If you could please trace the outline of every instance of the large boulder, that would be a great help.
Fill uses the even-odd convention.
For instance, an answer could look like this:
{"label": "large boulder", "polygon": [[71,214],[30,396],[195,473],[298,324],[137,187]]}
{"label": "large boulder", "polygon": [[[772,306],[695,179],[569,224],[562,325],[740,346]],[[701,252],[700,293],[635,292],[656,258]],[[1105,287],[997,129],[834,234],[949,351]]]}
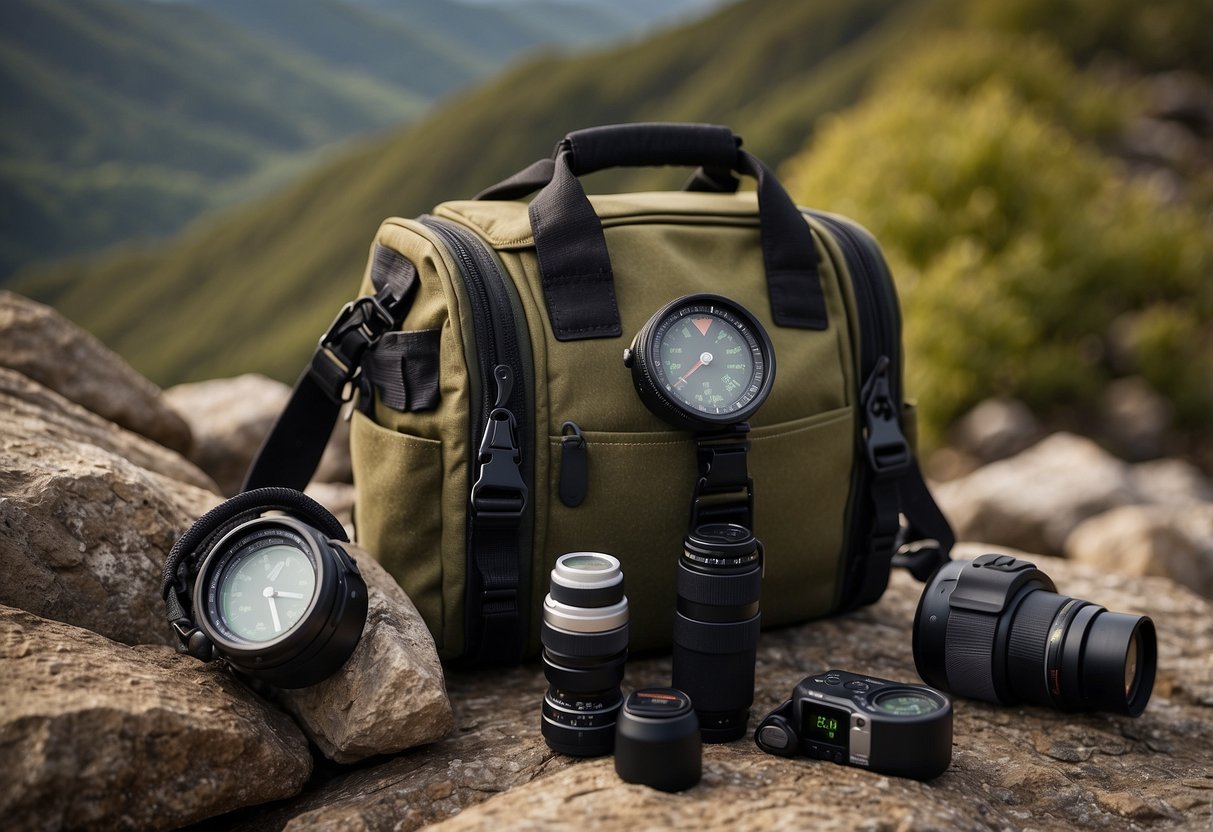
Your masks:
{"label": "large boulder", "polygon": [[1168,577],[1202,595],[1213,598],[1213,502],[1174,506],[1126,506],[1088,519],[1075,528],[1065,541],[1066,555],[1072,559],[1130,576],[1154,575]]}
{"label": "large boulder", "polygon": [[[127,644],[172,641],[159,591],[163,563],[174,541],[196,518],[221,500],[217,493],[180,480],[209,481],[181,458],[153,450],[133,437],[82,418],[57,395],[25,383],[14,373],[2,377],[0,417],[0,574],[0,603],[91,630]],[[130,455],[168,475],[133,464],[122,455]]]}
{"label": "large boulder", "polygon": [[[165,391],[165,398],[188,423],[195,437],[192,459],[218,482],[224,493],[230,496],[238,492],[251,461],[290,397],[290,388],[283,383],[258,374],[246,374],[241,376],[176,385]],[[348,447],[348,424],[339,419],[313,480],[320,482],[353,482]]]}
{"label": "large boulder", "polygon": [[[455,709],[456,729],[447,739],[373,767],[341,772],[289,804],[241,811],[219,820],[223,827],[240,830],[413,830],[450,817],[439,829],[530,829],[548,826],[618,830],[643,828],[868,829],[1061,828],[1099,830],[1147,826],[1198,828],[1208,824],[1208,750],[1213,744],[1213,606],[1165,579],[1122,577],[1050,557],[1033,558],[1064,593],[1098,602],[1113,610],[1151,614],[1158,627],[1160,655],[1154,697],[1142,718],[1064,712],[1033,706],[1002,706],[967,700],[956,700],[952,767],[929,785],[813,760],[772,758],[758,751],[750,737],[705,749],[704,782],[682,795],[667,795],[618,780],[610,757],[581,761],[550,752],[539,733],[539,707],[546,684],[538,662],[507,671],[449,672],[447,682]],[[834,667],[916,682],[909,630],[922,586],[899,569],[881,602],[845,616],[764,633],[759,645],[752,727],[807,674]],[[665,655],[629,661],[625,689],[670,682],[670,659]],[[971,557],[990,548],[961,546],[957,554]]]}
{"label": "large boulder", "polygon": [[959,419],[950,431],[952,442],[957,449],[972,456],[982,464],[1007,457],[1026,449],[1039,437],[1040,426],[1032,411],[1020,400],[1005,398],[991,398],[981,402]]}
{"label": "large boulder", "polygon": [[312,687],[281,692],[280,699],[326,756],[338,762],[352,763],[370,756],[388,754],[441,739],[454,723],[434,642],[416,608],[394,579],[367,553],[355,546],[348,546],[368,587],[368,616],[363,635],[349,660],[335,675]]}
{"label": "large boulder", "polygon": [[0,813],[6,829],[37,830],[86,829],[170,829],[232,809],[297,794],[311,772],[312,762],[305,738],[286,715],[273,709],[221,670],[178,655],[164,646],[128,647],[83,630],[0,605],[0,772]]}
{"label": "large boulder", "polygon": [[184,420],[162,400],[159,388],[131,368],[124,360],[93,337],[48,307],[8,291],[0,291],[0,365],[13,369],[108,420],[181,453],[188,453],[191,442],[190,431]]}
{"label": "large boulder", "polygon": [[195,465],[179,454],[141,435],[120,427],[11,369],[0,367],[0,433],[16,437],[40,437],[42,441],[91,445],[127,460],[140,467],[183,483],[217,493],[218,485]]}

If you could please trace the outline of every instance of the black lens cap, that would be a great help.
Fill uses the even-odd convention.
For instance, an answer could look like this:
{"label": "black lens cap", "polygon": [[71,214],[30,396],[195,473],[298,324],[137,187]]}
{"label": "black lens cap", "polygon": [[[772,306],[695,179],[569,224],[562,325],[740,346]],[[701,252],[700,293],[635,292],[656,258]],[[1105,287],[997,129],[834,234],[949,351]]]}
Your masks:
{"label": "black lens cap", "polygon": [[672,688],[648,688],[633,692],[626,699],[617,719],[615,749],[615,766],[617,774],[626,782],[642,784],[667,792],[676,792],[690,788],[700,782],[702,770],[702,744],[698,720],[689,697],[682,691]]}

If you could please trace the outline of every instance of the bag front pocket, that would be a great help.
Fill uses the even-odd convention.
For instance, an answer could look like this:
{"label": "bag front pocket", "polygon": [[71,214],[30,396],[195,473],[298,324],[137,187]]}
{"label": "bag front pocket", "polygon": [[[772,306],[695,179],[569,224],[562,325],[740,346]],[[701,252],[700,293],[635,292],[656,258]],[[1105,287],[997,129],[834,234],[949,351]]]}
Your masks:
{"label": "bag front pocket", "polygon": [[351,453],[356,493],[355,523],[358,541],[400,584],[421,614],[440,647],[443,643],[443,520],[442,503],[443,471],[441,442],[405,434],[380,426],[359,411],[354,411],[351,425]]}
{"label": "bag front pocket", "polygon": [[[637,650],[669,646],[676,598],[675,569],[689,521],[692,494],[698,475],[694,442],[689,433],[679,431],[636,433],[583,430],[585,460],[583,501],[571,507],[560,500],[563,436],[550,436],[549,513],[541,551],[543,568],[535,571],[534,597],[543,598],[549,572],[558,556],[571,551],[601,551],[618,557],[623,566],[631,616],[631,648]],[[842,560],[853,448],[853,411],[849,407],[752,431],[749,470],[754,481],[756,533],[765,546],[766,569],[761,603],[764,626],[778,626],[829,613]]]}

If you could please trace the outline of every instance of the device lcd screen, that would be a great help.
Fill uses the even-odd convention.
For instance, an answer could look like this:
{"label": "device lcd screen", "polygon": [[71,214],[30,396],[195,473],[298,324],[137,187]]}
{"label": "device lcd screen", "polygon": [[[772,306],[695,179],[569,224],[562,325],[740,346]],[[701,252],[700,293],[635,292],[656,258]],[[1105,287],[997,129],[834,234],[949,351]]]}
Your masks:
{"label": "device lcd screen", "polygon": [[815,703],[805,702],[802,713],[802,729],[805,739],[835,746],[846,749],[849,744],[849,713],[843,710]]}

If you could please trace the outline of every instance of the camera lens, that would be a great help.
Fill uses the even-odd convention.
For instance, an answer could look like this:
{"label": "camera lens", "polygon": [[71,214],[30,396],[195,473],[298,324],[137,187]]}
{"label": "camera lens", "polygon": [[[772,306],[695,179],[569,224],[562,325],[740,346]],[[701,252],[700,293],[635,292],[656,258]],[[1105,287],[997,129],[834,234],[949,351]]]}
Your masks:
{"label": "camera lens", "polygon": [[1002,555],[986,554],[972,561],[953,561],[940,568],[927,584],[917,609],[914,626],[914,656],[919,673],[927,683],[959,695],[1005,704],[1021,701],[1070,710],[1101,710],[1137,716],[1143,712],[1153,691],[1157,652],[1154,625],[1148,617],[1112,612],[1090,602],[1058,594],[1051,579],[1029,562]]}
{"label": "camera lens", "polygon": [[563,555],[552,570],[549,594],[545,597],[541,635],[544,670],[549,686],[543,702],[541,731],[548,745],[555,751],[575,756],[597,756],[611,753],[614,746],[616,718],[622,703],[621,684],[627,655],[628,633],[628,607],[619,560],[601,553],[580,552]]}
{"label": "camera lens", "polygon": [[673,632],[673,686],[689,694],[698,716],[704,742],[726,742],[741,738],[745,733],[753,697],[756,649],[760,630],[759,598],[761,590],[762,546],[747,528],[734,524],[702,524],[684,539],[684,551],[677,568],[677,603]]}

